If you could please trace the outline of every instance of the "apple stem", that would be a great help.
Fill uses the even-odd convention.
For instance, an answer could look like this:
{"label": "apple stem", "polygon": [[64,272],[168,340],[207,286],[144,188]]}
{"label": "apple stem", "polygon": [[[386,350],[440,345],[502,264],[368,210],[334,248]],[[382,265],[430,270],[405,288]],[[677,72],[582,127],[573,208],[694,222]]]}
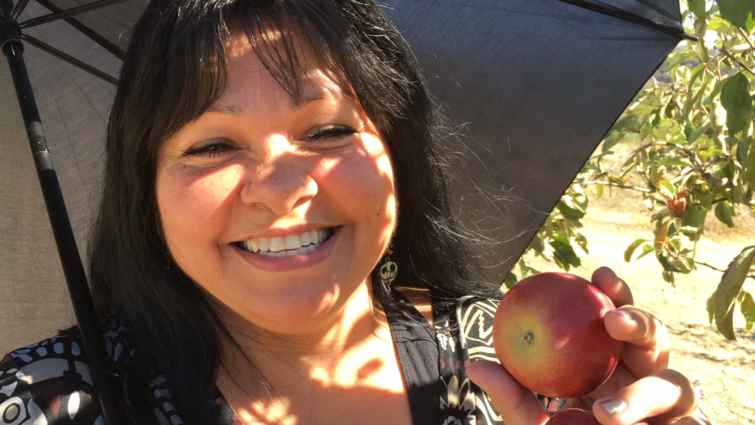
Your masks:
{"label": "apple stem", "polygon": [[522,338],[523,341],[528,344],[532,344],[534,341],[534,337],[535,339],[534,333],[531,331],[527,331],[523,333]]}

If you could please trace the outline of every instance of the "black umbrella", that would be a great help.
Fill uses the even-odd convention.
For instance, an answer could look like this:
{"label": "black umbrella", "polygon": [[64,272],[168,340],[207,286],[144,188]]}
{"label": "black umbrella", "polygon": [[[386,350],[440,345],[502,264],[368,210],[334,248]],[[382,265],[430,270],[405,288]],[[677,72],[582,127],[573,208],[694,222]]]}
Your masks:
{"label": "black umbrella", "polygon": [[[413,48],[435,96],[457,137],[448,139],[447,149],[453,153],[453,195],[457,213],[466,226],[487,240],[477,250],[481,275],[493,282],[502,282],[554,205],[614,121],[678,42],[686,38],[676,0],[384,0],[385,10]],[[129,39],[129,30],[145,8],[146,0],[20,0],[1,0],[3,21],[0,27],[0,42],[11,72],[0,70],[0,123],[2,142],[0,161],[0,285],[4,297],[0,309],[0,352],[45,336],[63,323],[61,276],[51,250],[49,234],[31,176],[31,159],[21,159],[24,123],[68,286],[104,411],[113,412],[104,378],[96,322],[75,238],[84,242],[95,205],[105,123],[120,63]],[[40,122],[45,122],[58,168],[55,172]],[[116,419],[111,412],[105,418],[112,425]],[[17,330],[19,322],[26,327],[24,335]],[[61,187],[70,209],[66,213]],[[10,99],[15,86],[18,100]]]}

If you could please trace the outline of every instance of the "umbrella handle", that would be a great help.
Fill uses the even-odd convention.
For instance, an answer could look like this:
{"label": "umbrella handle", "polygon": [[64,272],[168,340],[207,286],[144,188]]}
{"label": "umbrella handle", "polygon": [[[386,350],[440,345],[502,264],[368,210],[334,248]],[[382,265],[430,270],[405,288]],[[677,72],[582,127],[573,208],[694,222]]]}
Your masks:
{"label": "umbrella handle", "polygon": [[114,401],[114,397],[105,368],[104,344],[94,305],[57,176],[44,132],[24,60],[20,26],[12,19],[12,0],[2,0],[2,20],[0,24],[0,47],[7,58],[22,115],[53,232],[83,343],[84,348],[89,360],[89,369],[100,404],[105,422],[109,425],[119,425],[120,421]]}

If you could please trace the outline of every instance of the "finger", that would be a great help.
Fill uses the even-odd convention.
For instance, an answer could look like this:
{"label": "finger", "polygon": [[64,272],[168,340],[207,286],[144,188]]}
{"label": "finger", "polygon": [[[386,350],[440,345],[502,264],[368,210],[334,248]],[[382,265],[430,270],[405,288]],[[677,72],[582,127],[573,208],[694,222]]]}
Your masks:
{"label": "finger", "polygon": [[630,371],[638,378],[649,376],[667,368],[669,363],[670,341],[667,329],[663,323],[651,314],[635,307],[624,306],[624,307],[607,312],[604,320],[606,328],[610,336],[617,340],[626,342],[622,354],[622,360]]}
{"label": "finger", "polygon": [[467,377],[483,389],[489,396],[497,411],[501,414],[502,418],[507,425],[542,425],[549,419],[548,415],[541,407],[535,395],[516,381],[499,363],[483,360],[478,360],[468,365],[466,371]]}
{"label": "finger", "polygon": [[666,368],[655,375],[641,379],[629,386],[622,389],[610,396],[596,400],[593,406],[593,412],[602,425],[627,425],[639,422],[646,418],[653,418],[652,423],[668,420],[672,423],[674,419],[686,416],[696,408],[697,398],[691,383],[682,373]]}
{"label": "finger", "polygon": [[633,298],[630,287],[622,280],[618,277],[612,269],[604,266],[597,269],[593,274],[591,279],[592,283],[604,292],[612,301],[616,307],[633,304]]}
{"label": "finger", "polygon": [[693,417],[684,417],[684,418],[677,420],[679,421],[671,422],[671,424],[676,425],[711,425],[711,422],[707,420],[701,418]]}

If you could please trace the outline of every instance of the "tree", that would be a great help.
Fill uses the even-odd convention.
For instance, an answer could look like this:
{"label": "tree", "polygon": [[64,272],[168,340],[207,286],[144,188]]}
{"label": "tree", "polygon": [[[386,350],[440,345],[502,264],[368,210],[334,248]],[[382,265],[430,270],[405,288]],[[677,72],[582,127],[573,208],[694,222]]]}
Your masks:
{"label": "tree", "polygon": [[[709,299],[707,307],[710,319],[727,339],[734,340],[733,317],[737,308],[746,318],[746,331],[751,331],[755,322],[755,302],[752,294],[742,289],[745,278],[755,279],[755,245],[744,248],[725,270],[695,260],[697,242],[705,235],[705,217],[712,212],[718,220],[733,228],[737,210],[755,211],[755,139],[753,135],[753,82],[755,78],[755,44],[752,33],[755,23],[755,0],[689,0],[681,4],[687,32],[697,35],[698,41],[683,41],[640,92],[575,179],[525,251],[552,260],[564,271],[581,264],[578,252],[588,253],[587,239],[579,232],[588,207],[585,187],[595,184],[599,198],[605,186],[641,192],[653,225],[652,237],[636,240],[628,246],[624,255],[626,262],[652,253],[663,267],[662,278],[673,285],[676,273],[692,273],[700,264],[723,271],[721,282]],[[523,257],[505,282],[510,287],[517,282],[517,272],[523,277],[536,272]],[[615,149],[628,140],[640,143],[617,161]]]}

